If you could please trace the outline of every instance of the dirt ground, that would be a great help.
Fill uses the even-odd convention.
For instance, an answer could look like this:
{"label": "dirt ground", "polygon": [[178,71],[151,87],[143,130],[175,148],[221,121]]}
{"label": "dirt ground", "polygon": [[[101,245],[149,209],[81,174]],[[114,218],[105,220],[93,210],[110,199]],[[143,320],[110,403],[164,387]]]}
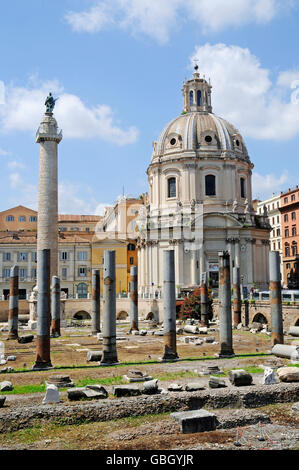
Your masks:
{"label": "dirt ground", "polygon": [[[0,374],[0,381],[8,380],[12,382],[14,387],[44,384],[49,376],[57,374],[69,375],[77,387],[82,384],[82,380],[107,380],[105,387],[110,394],[113,384],[124,382],[122,377],[133,367],[159,379],[159,386],[166,390],[170,383],[183,384],[196,381],[207,387],[209,377],[198,375],[202,369],[212,365],[217,365],[225,375],[231,368],[251,368],[255,385],[259,384],[262,377],[261,369],[266,362],[274,358],[268,355],[271,349],[270,337],[264,334],[253,334],[247,331],[233,330],[233,344],[235,355],[246,355],[229,359],[218,359],[213,356],[219,352],[219,344],[205,344],[198,346],[191,343],[183,344],[178,335],[177,340],[178,355],[181,361],[170,363],[155,362],[163,355],[163,337],[148,335],[143,337],[128,335],[128,324],[121,323],[117,326],[119,335],[126,338],[117,342],[117,352],[120,365],[112,367],[100,367],[98,363],[87,363],[86,356],[88,350],[101,350],[101,342],[90,334],[90,327],[75,327],[63,329],[61,338],[51,339],[51,358],[54,369],[46,371],[31,371],[36,359],[35,342],[23,345],[15,341],[6,341],[7,333],[0,333],[0,341],[4,341],[6,355],[14,355],[18,358],[0,368],[13,367],[16,372]],[[299,449],[298,416],[291,408],[291,403],[267,406],[264,410],[271,418],[271,423],[264,424],[265,441],[258,440],[262,428],[258,424],[241,427],[237,436],[237,429],[220,429],[216,431],[184,435],[180,433],[178,426],[167,414],[127,418],[103,423],[89,423],[73,426],[61,426],[43,423],[39,426],[0,436],[0,449],[84,449],[161,450],[172,449],[206,450],[239,449]],[[6,402],[0,413],[4,413],[25,405],[40,405],[45,393],[26,393],[22,394],[7,394]],[[275,358],[278,365],[284,365],[290,361]],[[61,401],[67,401],[66,392],[61,391]],[[218,343],[218,331],[210,333]],[[217,413],[230,413],[229,410],[217,410]],[[242,444],[238,447],[233,444],[236,440]],[[32,333],[21,330],[20,335]],[[232,386],[226,376],[227,387]],[[199,335],[200,339],[204,339],[206,335]],[[286,342],[292,342],[292,338],[287,338]],[[147,323],[141,326],[147,328]]]}

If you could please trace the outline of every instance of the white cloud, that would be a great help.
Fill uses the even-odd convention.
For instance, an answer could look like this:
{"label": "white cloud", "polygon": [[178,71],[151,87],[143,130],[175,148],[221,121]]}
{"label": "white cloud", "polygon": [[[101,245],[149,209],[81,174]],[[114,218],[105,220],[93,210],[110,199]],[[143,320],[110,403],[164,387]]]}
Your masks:
{"label": "white cloud", "polygon": [[12,204],[20,204],[20,200],[22,205],[29,207],[37,211],[38,201],[38,190],[36,185],[29,184],[25,182],[21,174],[17,172],[13,173],[9,174],[9,180],[10,186],[14,191],[14,196],[12,200]]}
{"label": "white cloud", "polygon": [[208,73],[211,78],[213,88],[212,103],[214,112],[222,116],[236,125],[244,135],[258,139],[287,140],[299,134],[299,102],[291,98],[294,91],[291,87],[292,81],[295,76],[294,71],[285,71],[280,73],[276,82],[271,80],[271,73],[269,69],[263,68],[258,58],[251,53],[249,49],[221,44],[211,45],[197,46],[191,58],[191,63],[195,59],[199,59],[199,68],[202,73]]}
{"label": "white cloud", "polygon": [[127,29],[134,35],[142,33],[154,38],[161,43],[166,43],[172,30],[176,30],[186,22],[196,22],[203,31],[217,31],[231,27],[238,27],[252,22],[261,23],[268,23],[276,16],[298,4],[298,0],[250,0],[147,0],[98,0],[95,6],[86,11],[77,12],[71,11],[65,17],[67,21],[75,31],[80,32],[96,33],[110,26],[114,26]]}
{"label": "white cloud", "polygon": [[253,197],[262,200],[266,199],[272,196],[274,188],[276,193],[286,189],[286,187],[292,187],[292,182],[287,170],[286,170],[278,177],[271,173],[270,174],[262,175],[256,172],[253,172],[252,181],[253,193]]}
{"label": "white cloud", "polygon": [[7,156],[11,155],[11,153],[4,150],[0,148],[0,156]]}
{"label": "white cloud", "polygon": [[59,125],[63,130],[63,134],[65,138],[77,138],[81,139],[96,138],[113,143],[120,146],[133,143],[138,139],[138,131],[136,127],[132,126],[127,129],[122,129],[115,120],[112,109],[106,105],[98,105],[90,108],[84,104],[82,100],[77,96],[72,94],[66,93],[61,85],[56,81],[48,81],[41,85],[27,88],[10,86],[6,87],[6,103],[0,107],[0,129],[3,132],[20,131],[36,131],[45,108],[43,106],[47,95],[50,89],[54,95],[60,96],[55,109],[55,116]]}
{"label": "white cloud", "polygon": [[108,206],[111,204],[99,203],[94,195],[92,188],[84,186],[80,183],[67,181],[64,180],[59,183],[58,188],[58,195],[59,213],[66,214],[74,214],[103,215],[104,207]]}

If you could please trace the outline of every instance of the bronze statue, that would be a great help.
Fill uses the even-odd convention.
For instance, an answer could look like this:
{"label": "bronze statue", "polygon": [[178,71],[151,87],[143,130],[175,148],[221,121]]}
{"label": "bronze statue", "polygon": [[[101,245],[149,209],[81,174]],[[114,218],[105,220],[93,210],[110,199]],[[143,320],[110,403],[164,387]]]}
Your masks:
{"label": "bronze statue", "polygon": [[45,102],[46,110],[47,113],[53,113],[53,112],[55,105],[56,101],[60,98],[54,99],[53,97],[51,92],[50,92]]}

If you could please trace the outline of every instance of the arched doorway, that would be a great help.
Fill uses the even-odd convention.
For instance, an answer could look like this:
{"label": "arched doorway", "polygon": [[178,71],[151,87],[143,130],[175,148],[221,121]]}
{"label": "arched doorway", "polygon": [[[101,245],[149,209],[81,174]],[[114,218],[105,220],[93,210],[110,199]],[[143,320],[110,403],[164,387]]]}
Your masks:
{"label": "arched doorway", "polygon": [[76,313],[73,318],[77,320],[90,320],[91,318],[90,314],[85,311],[80,311]]}
{"label": "arched doorway", "polygon": [[77,294],[79,299],[83,298],[87,298],[88,296],[88,285],[84,283],[79,283],[77,287]]}
{"label": "arched doorway", "polygon": [[263,314],[259,313],[255,315],[253,319],[253,323],[256,323],[267,324],[268,322],[266,318]]}
{"label": "arched doorway", "polygon": [[125,311],[120,311],[117,315],[117,320],[126,320],[128,316],[128,313]]}

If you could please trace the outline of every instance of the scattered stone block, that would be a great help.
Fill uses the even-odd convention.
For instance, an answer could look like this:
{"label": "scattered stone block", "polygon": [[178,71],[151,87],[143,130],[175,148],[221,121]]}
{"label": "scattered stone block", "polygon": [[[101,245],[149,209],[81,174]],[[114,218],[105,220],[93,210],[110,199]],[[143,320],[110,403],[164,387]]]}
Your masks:
{"label": "scattered stone block", "polygon": [[168,386],[168,391],[177,392],[183,391],[183,385],[175,384],[177,383],[173,383]]}
{"label": "scattered stone block", "polygon": [[0,396],[0,408],[2,408],[3,407],[6,400],[6,397],[4,396]]}
{"label": "scattered stone block", "polygon": [[23,344],[31,343],[34,339],[34,335],[26,335],[18,338],[18,343]]}
{"label": "scattered stone block", "polygon": [[214,343],[215,341],[215,337],[213,336],[209,337],[205,337],[204,340],[205,343]]}
{"label": "scattered stone block", "polygon": [[137,370],[129,370],[127,375],[124,375],[123,378],[125,380],[129,382],[129,383],[140,382],[148,381],[153,379],[153,377],[149,376],[141,371]]}
{"label": "scattered stone block", "polygon": [[171,413],[169,416],[179,423],[181,431],[184,434],[202,432],[215,430],[217,425],[217,420],[215,415],[205,410],[201,409],[200,410],[181,412]]}
{"label": "scattered stone block", "polygon": [[253,379],[251,374],[246,371],[242,369],[238,369],[238,370],[230,370],[228,376],[231,383],[236,386],[247,386],[252,384]]}
{"label": "scattered stone block", "polygon": [[185,390],[191,392],[195,391],[204,390],[205,388],[202,384],[198,383],[188,383],[187,385],[186,383]]}
{"label": "scattered stone block", "polygon": [[145,394],[150,395],[154,394],[159,393],[158,384],[158,379],[155,379],[144,383],[142,389],[142,393]]}
{"label": "scattered stone block", "polygon": [[4,382],[0,382],[0,391],[3,392],[7,391],[11,391],[13,390],[13,386],[11,382],[9,381],[2,381]]}
{"label": "scattered stone block", "polygon": [[218,366],[209,366],[205,368],[204,368],[199,371],[199,375],[201,376],[210,375],[218,374],[222,373]]}
{"label": "scattered stone block", "polygon": [[37,321],[30,321],[29,319],[28,324],[28,328],[31,330],[36,330],[37,328]]}
{"label": "scattered stone block", "polygon": [[46,394],[42,402],[44,404],[55,403],[59,403],[60,401],[59,393],[58,388],[53,384],[47,384]]}
{"label": "scattered stone block", "polygon": [[89,386],[68,389],[67,392],[69,400],[73,401],[77,400],[94,399],[104,399],[108,397],[108,392],[103,388],[105,387],[94,385],[87,385]]}
{"label": "scattered stone block", "polygon": [[14,355],[9,356],[7,357],[7,361],[16,361],[17,357]]}
{"label": "scattered stone block", "polygon": [[298,382],[299,380],[299,368],[295,367],[282,367],[277,370],[277,373],[279,381],[284,382]]}
{"label": "scattered stone block", "polygon": [[201,334],[208,334],[208,328],[206,327],[200,327],[199,329],[198,327],[198,332]]}
{"label": "scattered stone block", "polygon": [[103,353],[101,352],[103,351],[96,351],[90,350],[87,352],[87,356],[86,358],[87,362],[100,362],[102,358]]}
{"label": "scattered stone block", "polygon": [[74,383],[72,381],[69,376],[65,375],[53,375],[48,378],[46,384],[49,385],[51,384],[56,386],[58,388],[67,388],[74,387]]}
{"label": "scattered stone block", "polygon": [[140,335],[140,332],[137,330],[132,330],[131,333],[133,335]]}
{"label": "scattered stone block", "polygon": [[176,329],[176,334],[178,335],[182,335],[184,332],[183,328],[179,327],[177,328]]}
{"label": "scattered stone block", "polygon": [[254,321],[251,325],[252,328],[256,330],[258,331],[256,332],[263,330],[265,326],[263,323],[255,322]]}
{"label": "scattered stone block", "polygon": [[146,336],[147,334],[147,330],[140,330],[139,334],[141,335],[139,336]]}
{"label": "scattered stone block", "polygon": [[264,371],[264,375],[261,383],[265,385],[274,384],[278,383],[277,382],[277,381],[274,370],[269,367],[266,367]]}
{"label": "scattered stone block", "polygon": [[6,367],[8,368],[5,368],[1,370],[0,369],[0,373],[10,373],[14,371],[14,368],[10,367]]}
{"label": "scattered stone block", "polygon": [[195,325],[187,325],[184,327],[184,331],[187,333],[199,334],[199,330],[197,326]]}
{"label": "scattered stone block", "polygon": [[95,384],[93,385],[87,385],[85,388],[85,393],[87,397],[88,398],[105,399],[108,397],[108,393],[106,389],[103,386]]}
{"label": "scattered stone block", "polygon": [[194,342],[194,344],[199,346],[203,344],[204,342],[205,341],[196,338]]}
{"label": "scattered stone block", "polygon": [[122,397],[135,396],[141,395],[141,391],[139,387],[138,386],[130,385],[123,385],[121,386],[114,386],[113,388],[113,392],[114,396],[118,397]]}
{"label": "scattered stone block", "polygon": [[226,382],[225,384],[225,379],[217,377],[211,376],[209,380],[209,387],[213,389],[218,388],[223,388],[227,387]]}

